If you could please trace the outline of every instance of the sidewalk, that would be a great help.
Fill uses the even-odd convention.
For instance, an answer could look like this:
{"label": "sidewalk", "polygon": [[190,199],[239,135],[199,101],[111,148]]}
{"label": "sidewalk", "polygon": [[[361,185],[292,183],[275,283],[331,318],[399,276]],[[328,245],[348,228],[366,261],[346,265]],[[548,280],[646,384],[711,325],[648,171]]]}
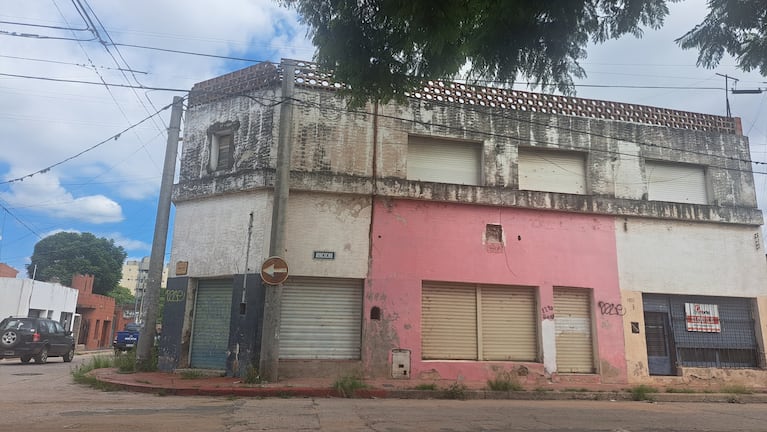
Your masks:
{"label": "sidewalk", "polygon": [[[297,379],[265,384],[248,384],[235,377],[208,376],[187,378],[183,374],[157,372],[120,373],[115,369],[97,369],[91,372],[98,381],[108,384],[118,389],[162,395],[195,396],[260,397],[344,397],[341,393],[333,388],[335,379]],[[533,400],[582,400],[633,401],[630,385],[596,385],[575,389],[553,384],[544,388],[528,389],[520,391],[488,391],[484,383],[463,383],[467,387],[450,388],[451,383],[435,383],[435,390],[415,390],[419,384],[432,384],[403,380],[365,380],[365,388],[354,391],[352,397],[359,398],[440,399],[460,399],[479,400],[484,399]],[[711,402],[734,403],[767,403],[767,393],[744,394],[726,393],[665,393],[660,388],[658,393],[646,393],[647,402]]]}

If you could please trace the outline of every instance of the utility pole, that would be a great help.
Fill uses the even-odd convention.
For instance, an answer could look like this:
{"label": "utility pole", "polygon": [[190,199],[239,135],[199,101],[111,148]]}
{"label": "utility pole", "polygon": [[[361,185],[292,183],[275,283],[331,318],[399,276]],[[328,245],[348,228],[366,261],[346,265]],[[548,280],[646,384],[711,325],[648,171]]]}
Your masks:
{"label": "utility pole", "polygon": [[144,293],[146,297],[146,314],[143,327],[141,331],[137,348],[136,363],[138,370],[146,370],[150,369],[152,358],[152,350],[156,334],[156,327],[158,308],[158,299],[161,283],[169,222],[172,192],[183,108],[183,98],[176,96],[173,100],[170,124],[168,129],[168,133],[162,178],[157,210],[153,242],[150,256],[149,273]]}
{"label": "utility pole", "polygon": [[[290,60],[282,60],[283,71],[282,84],[282,102],[280,110],[280,118],[275,180],[273,198],[273,208],[270,247],[270,256],[284,257],[286,249],[286,230],[290,175],[291,168],[290,164],[292,145],[293,107],[293,92],[295,76],[295,64]],[[281,304],[283,287],[280,285],[266,286],[262,335],[259,370],[261,378],[268,382],[277,382],[279,375],[279,333],[281,321]]]}
{"label": "utility pole", "polygon": [[729,80],[733,80],[736,84],[739,80],[733,77],[729,76],[725,74],[716,73],[716,75],[720,76],[725,78],[725,85],[726,107],[726,115],[728,118],[731,117],[731,110],[729,100]]}

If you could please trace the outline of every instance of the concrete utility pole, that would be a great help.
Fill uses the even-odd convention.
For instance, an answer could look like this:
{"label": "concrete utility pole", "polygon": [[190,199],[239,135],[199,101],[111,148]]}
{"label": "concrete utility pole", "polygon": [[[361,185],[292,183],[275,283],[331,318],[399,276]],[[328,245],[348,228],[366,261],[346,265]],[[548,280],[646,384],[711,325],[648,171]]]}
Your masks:
{"label": "concrete utility pole", "polygon": [[[290,175],[291,168],[290,164],[292,144],[293,108],[293,92],[295,76],[295,64],[289,60],[283,60],[282,97],[282,103],[280,111],[280,117],[276,172],[274,190],[270,250],[270,256],[284,257],[286,249],[286,230]],[[282,285],[266,286],[259,371],[261,378],[268,382],[274,382],[278,380],[279,358],[279,332],[281,321],[281,315]]]}
{"label": "concrete utility pole", "polygon": [[139,370],[146,370],[150,368],[152,357],[152,350],[156,334],[156,327],[158,308],[158,300],[164,264],[164,259],[169,222],[172,192],[183,108],[183,98],[176,96],[173,101],[170,124],[168,129],[168,133],[162,178],[157,210],[154,234],[150,260],[148,278],[144,295],[146,299],[146,314],[143,327],[141,331],[137,347],[136,364]]}

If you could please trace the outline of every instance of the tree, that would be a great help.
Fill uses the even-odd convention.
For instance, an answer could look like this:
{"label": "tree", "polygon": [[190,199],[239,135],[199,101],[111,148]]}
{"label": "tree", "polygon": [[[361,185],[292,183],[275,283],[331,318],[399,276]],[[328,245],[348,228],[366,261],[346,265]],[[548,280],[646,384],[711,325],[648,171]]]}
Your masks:
{"label": "tree", "polygon": [[136,300],[135,296],[131,292],[129,289],[121,286],[117,286],[108,292],[107,295],[115,299],[115,304],[119,306],[130,305],[134,305]]}
{"label": "tree", "polygon": [[668,13],[666,3],[678,0],[569,0],[565,1],[509,0],[280,0],[283,4],[296,8],[303,23],[307,24],[314,44],[317,48],[316,59],[320,66],[334,71],[334,76],[351,87],[351,104],[358,106],[368,100],[388,101],[393,98],[401,99],[403,92],[417,87],[424,79],[447,78],[455,77],[462,69],[468,68],[470,77],[511,83],[519,76],[545,88],[556,88],[565,93],[572,93],[574,77],[582,78],[586,74],[577,61],[586,57],[585,47],[589,41],[602,42],[628,33],[641,38],[643,26],[659,29]]}
{"label": "tree", "polygon": [[710,68],[716,67],[726,53],[732,56],[736,59],[739,68],[747,72],[756,69],[764,76],[767,76],[767,5],[764,0],[709,0],[709,12],[704,21],[675,41],[684,49],[699,48],[698,65]]}
{"label": "tree", "polygon": [[106,294],[116,287],[122,277],[122,265],[126,257],[126,253],[122,247],[115,245],[113,239],[99,238],[90,233],[82,233],[60,232],[40,240],[35,246],[31,261],[27,268],[29,276],[37,280],[48,281],[57,278],[63,285],[71,285],[72,276],[77,273],[94,275],[94,283],[93,292],[97,294]]}

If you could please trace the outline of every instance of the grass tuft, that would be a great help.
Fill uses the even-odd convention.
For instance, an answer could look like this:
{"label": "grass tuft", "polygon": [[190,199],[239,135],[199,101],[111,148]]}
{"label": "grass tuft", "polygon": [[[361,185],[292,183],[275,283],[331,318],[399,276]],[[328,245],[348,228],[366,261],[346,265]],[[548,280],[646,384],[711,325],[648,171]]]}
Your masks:
{"label": "grass tuft", "polygon": [[251,364],[246,367],[245,375],[243,378],[243,382],[247,384],[256,384],[260,383],[260,375],[257,367]]}
{"label": "grass tuft", "polygon": [[722,387],[721,390],[722,393],[737,394],[752,394],[754,393],[753,389],[741,384],[736,385],[731,385]]}
{"label": "grass tuft", "polygon": [[413,388],[416,390],[429,391],[434,391],[437,389],[437,385],[434,383],[424,383],[422,384],[417,385]]}
{"label": "grass tuft", "polygon": [[191,380],[195,379],[199,379],[205,376],[205,375],[202,371],[198,370],[185,370],[180,373],[181,380],[182,379]]}
{"label": "grass tuft", "polygon": [[467,396],[466,392],[467,392],[468,388],[463,383],[456,382],[448,386],[445,390],[445,398],[450,399],[465,400]]}
{"label": "grass tuft", "polygon": [[501,371],[497,373],[495,378],[487,381],[487,386],[489,390],[496,391],[519,391],[523,390],[523,386],[519,382],[517,378],[508,371]]}
{"label": "grass tuft", "polygon": [[355,391],[363,388],[368,387],[366,385],[359,377],[351,375],[347,375],[339,378],[334,384],[334,389],[343,397],[349,398],[353,397]]}
{"label": "grass tuft", "polygon": [[649,394],[657,393],[657,389],[653,387],[646,385],[642,384],[634,387],[630,389],[631,394],[633,400],[638,401],[651,401],[654,399]]}

